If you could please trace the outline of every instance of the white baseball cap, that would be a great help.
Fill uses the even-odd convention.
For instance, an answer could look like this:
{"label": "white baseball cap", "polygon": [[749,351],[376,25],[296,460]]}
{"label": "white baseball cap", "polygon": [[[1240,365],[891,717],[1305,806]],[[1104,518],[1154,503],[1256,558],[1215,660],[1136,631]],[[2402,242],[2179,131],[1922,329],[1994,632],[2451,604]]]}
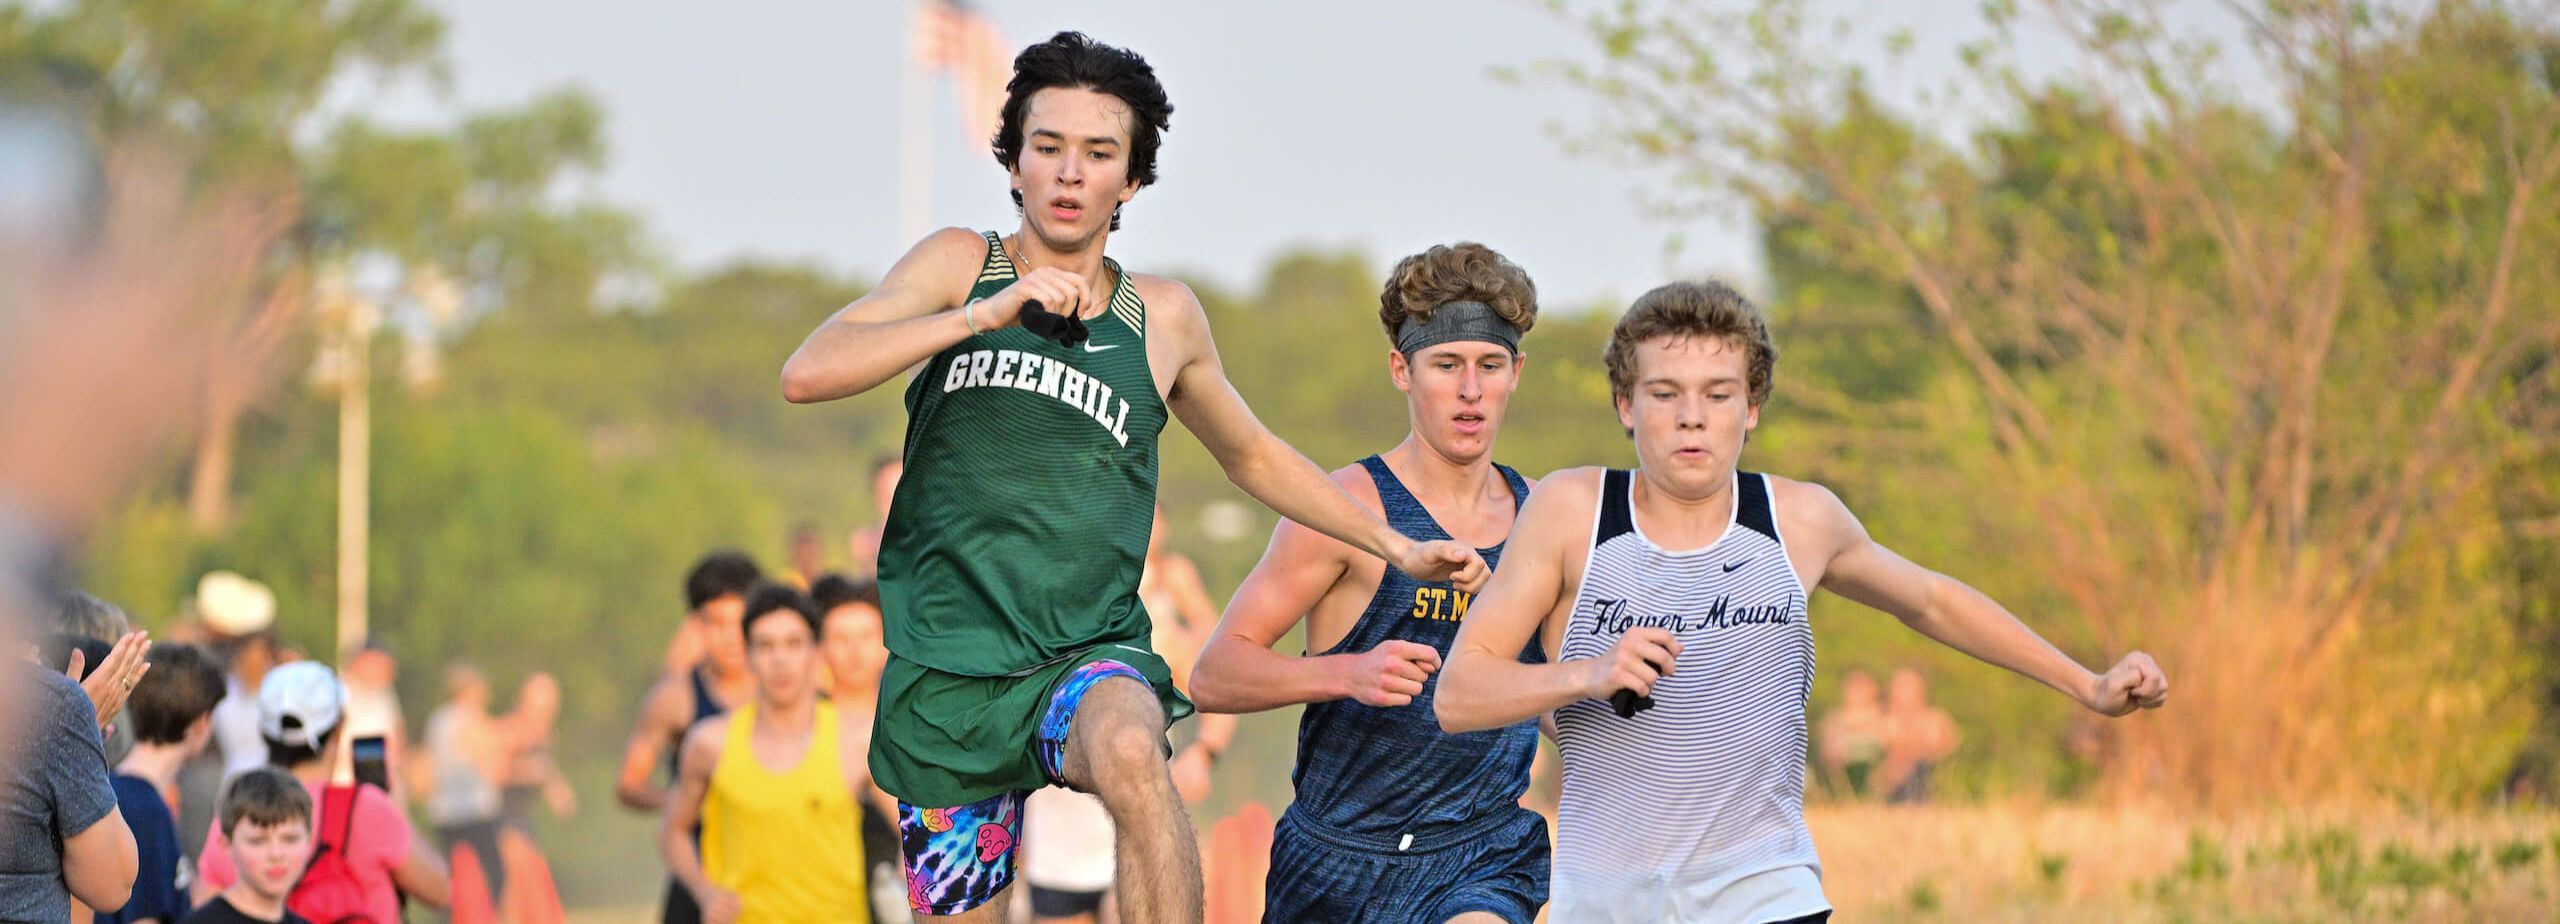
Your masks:
{"label": "white baseball cap", "polygon": [[266,584],[227,570],[207,572],[200,579],[195,600],[196,608],[208,628],[219,634],[232,637],[248,636],[264,631],[272,626],[276,609],[275,594]]}
{"label": "white baseball cap", "polygon": [[299,661],[280,665],[269,671],[262,682],[257,699],[259,727],[263,736],[283,743],[320,749],[327,733],[334,731],[342,716],[345,692],[331,668],[314,661]]}

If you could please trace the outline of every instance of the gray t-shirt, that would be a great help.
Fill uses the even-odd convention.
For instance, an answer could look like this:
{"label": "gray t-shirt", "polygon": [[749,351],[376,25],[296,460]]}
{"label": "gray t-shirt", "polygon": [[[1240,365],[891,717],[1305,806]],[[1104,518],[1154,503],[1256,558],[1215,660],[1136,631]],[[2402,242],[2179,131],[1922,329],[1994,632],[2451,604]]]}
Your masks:
{"label": "gray t-shirt", "polygon": [[14,757],[0,773],[0,922],[68,922],[70,897],[63,873],[62,854],[65,840],[88,829],[117,807],[104,758],[95,711],[83,690],[64,675],[13,659],[0,669],[0,685],[6,685],[6,702],[27,704],[28,709],[10,724],[5,750]]}

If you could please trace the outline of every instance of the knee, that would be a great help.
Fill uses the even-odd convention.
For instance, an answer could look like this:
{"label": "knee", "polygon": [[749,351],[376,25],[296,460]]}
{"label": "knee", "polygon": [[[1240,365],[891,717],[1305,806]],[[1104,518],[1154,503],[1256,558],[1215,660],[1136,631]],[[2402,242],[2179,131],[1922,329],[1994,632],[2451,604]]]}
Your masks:
{"label": "knee", "polygon": [[1110,727],[1097,737],[1093,763],[1098,782],[1103,787],[1166,776],[1168,772],[1164,733],[1139,722],[1122,722]]}
{"label": "knee", "polygon": [[1086,710],[1079,718],[1075,746],[1088,779],[1075,781],[1110,803],[1151,796],[1161,789],[1169,789],[1165,736],[1160,707],[1141,683],[1112,681],[1096,688]]}

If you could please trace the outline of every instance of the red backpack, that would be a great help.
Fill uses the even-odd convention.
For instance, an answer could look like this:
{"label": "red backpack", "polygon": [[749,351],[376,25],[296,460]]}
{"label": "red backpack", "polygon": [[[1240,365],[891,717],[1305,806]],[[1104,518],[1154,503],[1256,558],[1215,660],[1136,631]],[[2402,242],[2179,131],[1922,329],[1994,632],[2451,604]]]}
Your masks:
{"label": "red backpack", "polygon": [[325,826],[334,820],[334,838],[325,827],[321,833],[321,841],[288,899],[288,910],[314,924],[393,924],[374,920],[364,890],[349,855],[356,804],[360,785],[354,786],[327,786],[323,792],[321,820]]}

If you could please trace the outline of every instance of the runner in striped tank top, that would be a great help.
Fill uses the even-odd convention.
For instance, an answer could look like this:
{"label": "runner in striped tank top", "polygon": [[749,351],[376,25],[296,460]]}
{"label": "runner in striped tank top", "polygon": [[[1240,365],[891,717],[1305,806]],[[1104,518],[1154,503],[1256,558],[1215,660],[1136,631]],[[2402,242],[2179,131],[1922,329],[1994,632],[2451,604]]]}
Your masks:
{"label": "runner in striped tank top", "polygon": [[865,393],[911,369],[904,466],[878,552],[887,648],[870,763],[882,788],[898,798],[910,908],[920,915],[994,921],[1012,884],[1026,793],[1053,782],[1098,796],[1115,821],[1122,916],[1139,921],[1198,920],[1203,908],[1199,853],[1162,751],[1168,724],[1192,711],[1163,658],[1148,648],[1149,620],[1137,594],[1156,496],[1157,434],[1178,416],[1242,490],[1281,513],[1421,578],[1477,587],[1488,572],[1479,554],[1462,542],[1409,540],[1327,480],[1323,471],[1261,425],[1225,377],[1199,300],[1179,282],[1123,271],[1104,251],[1122,210],[1155,176],[1155,160],[1173,106],[1142,56],[1063,32],[1017,56],[993,151],[1024,214],[1014,234],[942,229],[916,245],[873,290],[813,330],[781,371],[785,399],[813,404]]}
{"label": "runner in striped tank top", "polygon": [[[1442,734],[1431,713],[1432,678],[1469,613],[1473,594],[1445,583],[1416,581],[1351,548],[1293,523],[1281,523],[1262,561],[1240,587],[1195,670],[1195,697],[1209,711],[1262,711],[1303,703],[1292,802],[1275,831],[1265,902],[1265,920],[1338,924],[1532,921],[1546,901],[1549,854],[1545,819],[1519,805],[1539,741],[1535,721],[1462,735]],[[1467,540],[1495,567],[1529,483],[1492,456],[1521,367],[1520,339],[1536,320],[1535,286],[1522,269],[1480,244],[1460,243],[1405,258],[1391,273],[1380,298],[1380,319],[1394,350],[1387,355],[1390,378],[1405,395],[1411,431],[1398,446],[1335,472],[1335,482],[1409,536]],[[1280,639],[1304,622],[1306,655],[1274,651]],[[1524,643],[1518,656],[1543,662],[1544,652]]]}
{"label": "runner in striped tank top", "polygon": [[[1451,732],[1491,728],[1552,712],[1564,762],[1551,911],[1558,922],[1778,922],[1826,920],[1830,910],[1802,807],[1808,702],[1815,661],[1806,597],[1817,586],[1892,614],[1926,636],[2049,685],[2105,716],[2160,706],[2168,695],[2165,675],[2147,654],[2132,652],[2103,675],[2084,669],[1971,586],[1913,564],[1873,541],[1841,502],[1821,485],[1737,470],[1738,458],[1769,394],[1776,353],[1760,310],[1722,284],[1677,283],[1646,293],[1617,324],[1605,357],[1619,418],[1633,438],[1640,469],[1570,469],[1543,480],[1523,512],[1497,577],[1479,597],[1441,676],[1437,716]],[[1535,638],[1556,661],[1524,665],[1514,653]]]}

